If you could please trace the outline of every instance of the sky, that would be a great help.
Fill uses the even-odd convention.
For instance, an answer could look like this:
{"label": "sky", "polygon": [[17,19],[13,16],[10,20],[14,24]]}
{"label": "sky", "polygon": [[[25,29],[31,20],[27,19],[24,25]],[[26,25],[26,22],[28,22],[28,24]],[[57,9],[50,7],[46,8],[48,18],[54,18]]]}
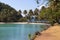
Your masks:
{"label": "sky", "polygon": [[[25,10],[29,10],[32,9],[33,10],[38,7],[37,6],[37,4],[35,0],[0,0],[0,2],[4,3],[9,5],[17,10],[23,10],[21,11]],[[42,4],[43,5],[40,4],[39,5],[42,5],[39,7],[38,8],[40,8],[45,4]],[[40,3],[44,2],[41,0]]]}

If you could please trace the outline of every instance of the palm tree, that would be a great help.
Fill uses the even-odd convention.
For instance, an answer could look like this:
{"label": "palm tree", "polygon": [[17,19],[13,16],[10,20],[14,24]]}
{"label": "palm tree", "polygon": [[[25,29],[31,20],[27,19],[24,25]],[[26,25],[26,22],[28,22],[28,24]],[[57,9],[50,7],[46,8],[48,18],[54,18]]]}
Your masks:
{"label": "palm tree", "polygon": [[34,14],[37,16],[39,13],[39,9],[36,8],[34,11]]}
{"label": "palm tree", "polygon": [[24,10],[23,13],[26,14],[27,14],[27,10]]}
{"label": "palm tree", "polygon": [[33,11],[31,10],[29,10],[29,15],[32,16],[33,15]]}
{"label": "palm tree", "polygon": [[29,20],[31,20],[31,16],[33,16],[33,11],[31,10],[29,10],[27,18]]}
{"label": "palm tree", "polygon": [[20,9],[18,12],[18,14],[19,16],[22,12]]}

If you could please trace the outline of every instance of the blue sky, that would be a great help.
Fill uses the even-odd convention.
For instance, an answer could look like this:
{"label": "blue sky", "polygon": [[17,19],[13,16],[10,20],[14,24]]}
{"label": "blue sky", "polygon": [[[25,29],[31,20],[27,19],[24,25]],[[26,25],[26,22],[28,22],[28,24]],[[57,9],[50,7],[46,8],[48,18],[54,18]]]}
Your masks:
{"label": "blue sky", "polygon": [[[23,10],[27,10],[32,9],[33,11],[36,7],[37,9],[37,5],[35,0],[0,0],[0,2],[2,2],[9,5],[17,10],[20,10],[20,8],[23,12]],[[41,0],[40,3],[44,2]],[[41,7],[42,6],[38,7],[41,8]],[[43,3],[43,5],[44,5],[44,4]]]}

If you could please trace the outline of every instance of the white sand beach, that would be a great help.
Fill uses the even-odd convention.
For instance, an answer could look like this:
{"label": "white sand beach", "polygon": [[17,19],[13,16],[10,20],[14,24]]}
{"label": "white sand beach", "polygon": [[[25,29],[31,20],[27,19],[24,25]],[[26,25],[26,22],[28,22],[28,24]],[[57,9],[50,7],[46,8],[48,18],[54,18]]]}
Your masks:
{"label": "white sand beach", "polygon": [[35,23],[31,22],[33,23],[29,22],[9,22],[11,23],[7,22],[9,23],[0,22],[0,24],[36,24],[45,25],[49,25],[51,24],[43,23]]}

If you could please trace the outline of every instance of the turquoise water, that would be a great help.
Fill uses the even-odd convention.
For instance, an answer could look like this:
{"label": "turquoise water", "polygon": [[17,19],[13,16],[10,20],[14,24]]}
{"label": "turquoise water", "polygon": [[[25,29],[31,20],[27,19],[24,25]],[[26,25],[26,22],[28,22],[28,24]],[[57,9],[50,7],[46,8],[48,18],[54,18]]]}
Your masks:
{"label": "turquoise water", "polygon": [[43,25],[37,24],[0,24],[0,40],[28,40],[28,34],[33,34],[37,31],[41,31],[42,30],[41,27]]}

